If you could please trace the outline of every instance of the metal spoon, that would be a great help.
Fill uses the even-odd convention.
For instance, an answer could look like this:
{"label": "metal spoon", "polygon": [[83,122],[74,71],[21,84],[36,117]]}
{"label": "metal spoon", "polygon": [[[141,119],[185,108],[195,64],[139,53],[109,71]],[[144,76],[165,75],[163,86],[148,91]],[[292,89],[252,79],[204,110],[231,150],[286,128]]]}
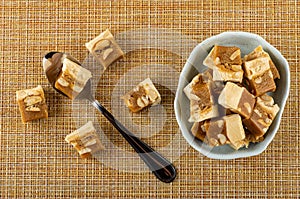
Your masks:
{"label": "metal spoon", "polygon": [[[75,99],[80,100],[84,99],[90,101],[94,107],[98,109],[111,123],[121,134],[134,149],[149,168],[154,174],[157,178],[163,182],[168,183],[172,182],[176,176],[176,172],[175,168],[172,163],[165,158],[137,137],[123,126],[119,121],[115,119],[113,115],[102,106],[94,97],[92,93],[91,84],[91,79],[86,84],[84,88],[78,95]],[[54,87],[55,83],[62,69],[62,60],[63,56],[64,56],[80,65],[78,61],[69,55],[59,52],[49,52],[44,56],[43,61],[43,66],[45,74],[53,88],[62,94],[67,96],[59,90]]]}

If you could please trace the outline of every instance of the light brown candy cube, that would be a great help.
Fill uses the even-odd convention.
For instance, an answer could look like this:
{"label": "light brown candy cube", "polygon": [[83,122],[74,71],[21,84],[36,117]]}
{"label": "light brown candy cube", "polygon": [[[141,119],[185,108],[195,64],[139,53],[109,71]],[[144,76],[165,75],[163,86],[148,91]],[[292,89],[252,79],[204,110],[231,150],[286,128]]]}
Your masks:
{"label": "light brown candy cube", "polygon": [[254,78],[250,80],[249,81],[250,85],[250,89],[251,89],[253,94],[256,96],[260,96],[268,92],[273,92],[276,90],[276,86],[271,70],[269,70],[260,76]]}
{"label": "light brown candy cube", "polygon": [[198,122],[203,121],[207,119],[214,118],[219,116],[219,112],[218,105],[214,104],[208,105],[207,106],[203,104],[199,101],[195,100],[190,100],[190,117],[188,121],[191,122]]}
{"label": "light brown candy cube", "polygon": [[245,133],[240,115],[238,114],[231,114],[233,115],[224,116],[223,118],[225,122],[225,127],[226,137],[228,138],[231,147],[237,150],[240,148],[245,146],[245,140],[244,142],[245,137]]}
{"label": "light brown candy cube", "polygon": [[122,57],[123,57],[124,53],[116,42],[113,36],[109,30],[108,29],[102,33],[92,40],[90,42],[86,43],[86,47],[89,51],[100,63],[104,68],[105,69],[114,62]]}
{"label": "light brown candy cube", "polygon": [[55,87],[66,95],[71,99],[75,99],[77,96],[83,89],[88,80],[92,77],[91,72],[78,64],[69,59],[65,57],[63,59],[63,65],[62,70],[58,78],[55,83]]}
{"label": "light brown candy cube", "polygon": [[66,136],[65,141],[71,144],[77,151],[81,157],[82,158],[87,158],[91,156],[93,154],[98,152],[99,151],[104,149],[104,147],[99,138],[94,127],[92,122],[90,121],[84,125],[70,134]]}
{"label": "light brown candy cube", "polygon": [[16,96],[19,107],[20,112],[21,114],[22,122],[25,123],[33,120],[45,118],[48,118],[48,108],[46,104],[45,99],[44,92],[41,86],[40,85],[35,88],[17,91],[16,92]]}
{"label": "light brown candy cube", "polygon": [[[276,90],[276,85],[274,79],[280,77],[278,72],[270,57],[267,53],[263,51],[261,45],[254,50],[254,51],[244,57],[244,64],[245,74],[250,84],[250,88],[255,96],[259,96],[267,92],[271,92]],[[276,77],[273,76],[273,72],[274,74]]]}
{"label": "light brown candy cube", "polygon": [[204,121],[200,122],[195,122],[192,127],[191,130],[191,131],[193,135],[193,136],[202,141],[205,141],[206,135],[206,131],[204,125]]}
{"label": "light brown candy cube", "polygon": [[192,127],[191,130],[192,134],[198,139],[212,146],[218,146],[223,145],[228,143],[228,140],[225,134],[225,126],[224,121],[221,117],[217,119],[213,119],[200,122],[195,122]]}
{"label": "light brown candy cube", "polygon": [[279,72],[276,67],[268,53],[264,51],[261,45],[260,45],[256,48],[250,53],[244,57],[244,61],[248,61],[263,57],[265,57],[269,59],[269,63],[270,69],[272,73],[274,79],[280,79],[280,75]]}
{"label": "light brown candy cube", "polygon": [[210,52],[203,62],[204,65],[212,69],[216,66],[221,65],[227,65],[225,66],[234,65],[240,65],[242,64],[241,53],[240,49],[238,47],[232,46],[221,46],[215,45]]}
{"label": "light brown candy cube", "polygon": [[206,133],[206,139],[210,146],[220,146],[229,143],[226,135],[225,120],[224,122],[223,118],[218,118],[216,119],[206,120],[204,124],[204,128]]}
{"label": "light brown candy cube", "polygon": [[137,112],[149,106],[153,106],[159,104],[161,101],[161,97],[158,91],[155,87],[153,83],[150,79],[151,78],[146,79],[140,83],[130,91],[123,96],[122,98],[129,109],[133,112]]}
{"label": "light brown candy cube", "polygon": [[183,91],[190,100],[199,100],[199,98],[205,98],[204,101],[208,101],[212,103],[213,102],[211,97],[210,96],[210,87],[212,78],[211,74],[207,71],[204,73],[200,73],[194,77],[190,83],[185,87]]}
{"label": "light brown candy cube", "polygon": [[256,77],[261,76],[265,73],[270,70],[269,59],[268,57],[261,57],[253,60],[247,61],[244,62],[244,64],[245,76],[250,80]]}
{"label": "light brown candy cube", "polygon": [[241,65],[231,65],[226,67],[225,65],[219,65],[213,68],[213,81],[228,81],[237,82],[241,83],[243,79],[243,76],[244,72],[242,69]]}
{"label": "light brown candy cube", "polygon": [[216,118],[208,120],[204,122],[195,122],[191,130],[193,135],[197,138],[213,147],[228,144],[232,147],[237,150],[240,148],[245,146],[245,132],[243,127],[241,118],[239,114],[231,114],[233,115],[228,115],[221,118]]}
{"label": "light brown candy cube", "polygon": [[209,73],[200,73],[193,78],[190,84],[187,85],[184,89],[184,91],[187,96],[190,100],[190,116],[189,121],[192,122],[198,122],[211,118],[216,117],[219,115],[218,110],[218,106],[214,104],[214,100],[211,91],[211,77]]}
{"label": "light brown candy cube", "polygon": [[240,65],[242,64],[241,53],[240,49],[238,47],[232,46],[220,46],[216,45],[214,48],[214,52],[213,57],[214,63],[216,66],[221,65]]}
{"label": "light brown candy cube", "polygon": [[207,66],[212,69],[213,69],[213,80],[216,81],[225,81],[242,82],[243,78],[243,74],[244,72],[241,66],[242,62],[240,49],[238,47],[230,46],[217,46],[216,44],[204,61],[203,60],[203,64]]}
{"label": "light brown candy cube", "polygon": [[211,69],[212,69],[216,66],[214,62],[215,46],[211,49],[211,50],[206,58],[204,59],[203,64],[204,65]]}
{"label": "light brown candy cube", "polygon": [[252,114],[250,118],[248,119],[244,119],[243,122],[247,128],[254,136],[256,140],[260,138],[265,134],[272,123],[277,114],[279,110],[278,104],[274,104],[274,101],[272,97],[265,94],[263,95],[257,98],[257,102],[255,106]]}
{"label": "light brown candy cube", "polygon": [[196,122],[192,127],[191,131],[194,136],[204,142],[208,143],[209,145],[214,147],[223,145],[228,144],[233,148],[237,150],[242,147],[246,146],[247,142],[245,142],[245,132],[243,127],[241,118],[239,114],[231,114],[233,115],[228,115],[221,118],[216,118],[208,120],[204,122]]}
{"label": "light brown candy cube", "polygon": [[241,53],[240,49],[238,47],[232,46],[221,46],[215,45],[206,58],[202,63],[210,68],[214,68],[215,66],[222,65],[227,65],[225,66],[234,65],[240,65],[242,64]]}
{"label": "light brown candy cube", "polygon": [[239,114],[246,118],[249,118],[253,110],[253,109],[255,102],[255,97],[250,93],[243,87],[241,87],[231,82],[227,82],[219,97],[218,101],[220,105],[231,110],[231,111]]}

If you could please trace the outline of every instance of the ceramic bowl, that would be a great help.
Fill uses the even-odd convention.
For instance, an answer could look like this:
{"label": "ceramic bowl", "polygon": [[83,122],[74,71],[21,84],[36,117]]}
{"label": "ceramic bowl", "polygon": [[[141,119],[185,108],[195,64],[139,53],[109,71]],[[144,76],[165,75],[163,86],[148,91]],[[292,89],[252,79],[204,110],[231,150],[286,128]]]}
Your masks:
{"label": "ceramic bowl", "polygon": [[[261,37],[255,34],[244,32],[225,32],[209,38],[196,46],[190,55],[181,73],[176,94],[174,105],[176,118],[182,133],[182,134],[186,140],[193,148],[209,158],[218,159],[231,159],[240,158],[258,155],[264,151],[273,139],[278,130],[280,123],[282,114],[288,97],[290,85],[290,74],[288,62],[278,50]],[[268,52],[279,71],[281,78],[276,80],[277,90],[270,94],[274,99],[275,103],[279,105],[280,110],[272,124],[266,133],[264,141],[257,143],[251,143],[248,148],[242,148],[236,151],[227,145],[215,147],[211,147],[205,143],[197,139],[192,135],[190,130],[193,124],[187,121],[190,115],[189,108],[189,101],[183,91],[184,87],[190,82],[195,75],[207,69],[202,63],[214,45],[235,46],[239,47],[241,49],[242,57],[255,49],[260,44],[266,52]]]}

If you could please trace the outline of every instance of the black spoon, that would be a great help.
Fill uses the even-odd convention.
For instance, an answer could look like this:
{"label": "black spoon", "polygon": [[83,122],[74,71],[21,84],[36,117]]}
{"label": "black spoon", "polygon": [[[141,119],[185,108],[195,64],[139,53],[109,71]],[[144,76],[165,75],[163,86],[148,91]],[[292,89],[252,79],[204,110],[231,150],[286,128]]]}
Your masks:
{"label": "black spoon", "polygon": [[[134,149],[149,168],[154,174],[157,178],[163,182],[168,183],[172,182],[176,177],[176,170],[172,163],[165,158],[137,137],[123,126],[119,121],[115,119],[113,115],[102,106],[94,97],[92,93],[91,85],[91,81],[89,79],[84,88],[78,95],[75,99],[81,100],[85,99],[91,102],[93,106],[97,108],[111,123],[121,134]],[[44,56],[43,61],[43,66],[45,74],[53,88],[62,94],[67,96],[59,90],[54,87],[55,83],[62,69],[62,59],[66,57],[80,65],[81,65],[78,61],[69,55],[59,52],[49,52]]]}

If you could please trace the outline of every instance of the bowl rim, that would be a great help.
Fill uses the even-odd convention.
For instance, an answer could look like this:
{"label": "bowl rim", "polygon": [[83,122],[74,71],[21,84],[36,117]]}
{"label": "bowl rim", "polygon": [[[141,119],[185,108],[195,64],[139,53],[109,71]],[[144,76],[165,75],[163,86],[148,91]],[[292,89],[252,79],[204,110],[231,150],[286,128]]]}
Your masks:
{"label": "bowl rim", "polygon": [[[282,115],[289,95],[290,89],[290,70],[289,65],[287,61],[280,51],[278,50],[263,38],[256,34],[248,32],[238,31],[226,31],[208,38],[204,40],[195,47],[191,53],[184,66],[180,74],[178,85],[174,101],[174,107],[176,119],[179,126],[182,134],[186,141],[197,151],[209,158],[216,159],[222,159],[224,160],[241,158],[253,156],[258,155],[264,151],[268,146],[271,142],[278,131],[280,124]],[[191,60],[197,53],[197,49],[204,45],[213,41],[220,37],[229,36],[233,36],[236,35],[244,37],[247,37],[255,39],[261,43],[261,45],[268,46],[269,50],[273,53],[279,56],[279,60],[284,63],[282,65],[286,73],[286,89],[283,96],[281,106],[279,111],[276,117],[280,119],[274,124],[273,133],[263,142],[266,143],[256,150],[244,150],[240,153],[226,154],[217,154],[207,153],[203,148],[203,147],[198,144],[194,141],[189,141],[187,133],[190,134],[190,130],[186,129],[181,120],[181,110],[179,100],[180,95],[182,95],[184,86],[180,86],[185,84],[185,77],[188,73],[190,69],[189,65],[191,65]],[[209,146],[204,143],[206,146]]]}

